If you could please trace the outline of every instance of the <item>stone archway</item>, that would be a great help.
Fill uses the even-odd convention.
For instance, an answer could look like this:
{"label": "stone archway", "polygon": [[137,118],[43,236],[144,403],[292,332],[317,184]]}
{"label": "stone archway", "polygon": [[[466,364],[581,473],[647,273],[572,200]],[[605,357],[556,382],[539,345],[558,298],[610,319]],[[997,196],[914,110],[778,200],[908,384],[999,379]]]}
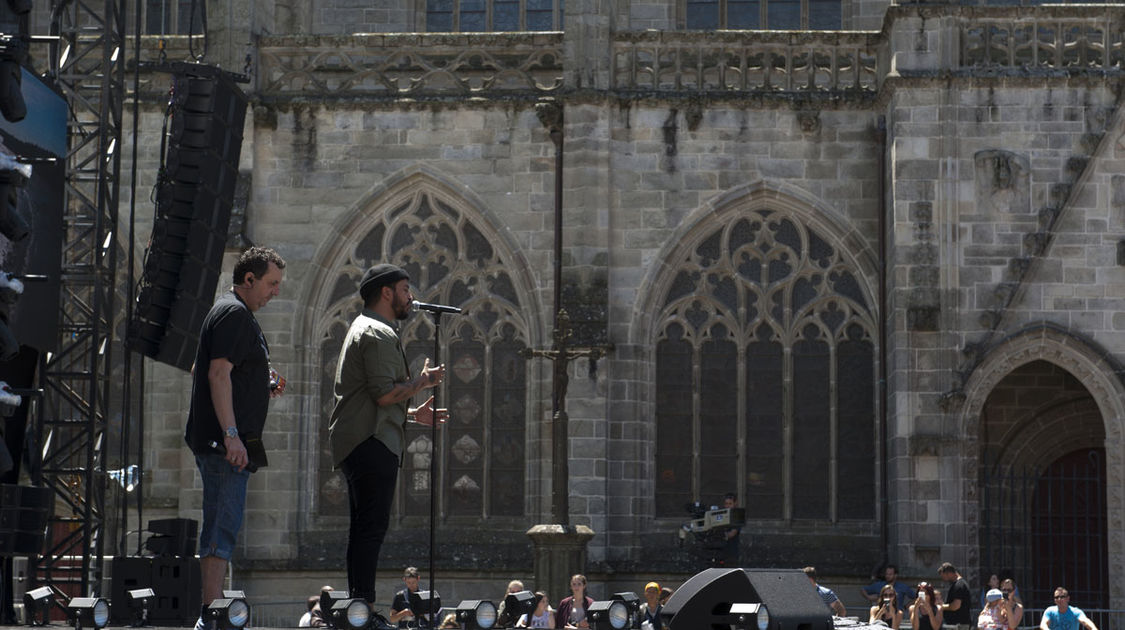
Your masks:
{"label": "stone archway", "polygon": [[[1107,488],[1120,487],[1125,480],[1125,449],[1122,426],[1125,421],[1125,387],[1118,376],[1121,372],[1120,366],[1090,342],[1053,324],[1041,323],[1026,328],[1005,338],[991,350],[967,382],[965,403],[961,410],[960,421],[965,439],[964,462],[964,482],[975,485],[981,460],[977,457],[987,449],[998,461],[1029,462],[1056,447],[1058,456],[1069,447],[1089,447],[1100,439],[1105,453],[1104,465]],[[988,424],[988,414],[996,412],[989,402],[994,393],[1005,388],[1004,379],[1010,375],[1037,369],[1036,365],[1054,370],[1060,382],[1071,393],[1047,401],[1027,414],[1027,421],[1010,423],[1000,436],[987,436],[982,428],[997,426]],[[1125,565],[1125,532],[1122,527],[1125,510],[1125,499],[1119,492],[1106,492],[1105,516],[1108,532],[1104,561],[1111,572]],[[1115,607],[1125,600],[1125,589],[1112,573],[1108,585],[1110,605]],[[1099,422],[1102,435],[1089,435],[1089,428]],[[981,505],[969,505],[965,508],[980,513]],[[981,544],[979,539],[967,541],[974,548]],[[984,498],[976,494],[972,502],[984,502]],[[1065,427],[1067,432],[1059,434],[1059,427]],[[1042,462],[1041,470],[1052,462]]]}

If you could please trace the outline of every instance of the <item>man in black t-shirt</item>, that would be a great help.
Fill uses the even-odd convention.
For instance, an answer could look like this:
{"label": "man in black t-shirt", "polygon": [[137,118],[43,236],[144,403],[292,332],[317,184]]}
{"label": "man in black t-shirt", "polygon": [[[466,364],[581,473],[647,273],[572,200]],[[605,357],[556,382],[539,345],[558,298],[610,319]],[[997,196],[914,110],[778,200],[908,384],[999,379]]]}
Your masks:
{"label": "man in black t-shirt", "polygon": [[[285,263],[275,250],[255,246],[242,254],[234,267],[232,290],[219,297],[204,320],[192,375],[192,391],[185,440],[195,455],[203,486],[202,516],[199,543],[203,611],[221,594],[222,581],[227,569],[242,522],[249,473],[266,464],[261,440],[270,398],[280,396],[285,382],[270,369],[268,344],[253,314],[279,293]],[[195,628],[204,627],[202,612]]]}
{"label": "man in black t-shirt", "polygon": [[944,602],[941,606],[944,616],[943,625],[949,625],[956,626],[957,630],[968,630],[972,625],[972,618],[970,610],[971,593],[967,581],[958,573],[956,568],[949,562],[944,562],[939,569],[939,574],[944,581],[951,584]]}

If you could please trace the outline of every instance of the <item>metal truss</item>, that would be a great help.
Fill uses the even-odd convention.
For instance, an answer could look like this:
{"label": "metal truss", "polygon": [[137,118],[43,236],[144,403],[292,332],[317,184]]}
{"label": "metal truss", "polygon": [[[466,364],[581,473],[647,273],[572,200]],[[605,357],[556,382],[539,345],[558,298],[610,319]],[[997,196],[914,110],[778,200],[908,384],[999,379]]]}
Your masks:
{"label": "metal truss", "polygon": [[106,449],[111,411],[111,374],[113,353],[121,350],[115,334],[115,275],[117,271],[119,184],[123,102],[125,97],[125,0],[57,0],[52,10],[51,33],[59,39],[50,45],[48,75],[55,80],[69,104],[60,312],[60,338],[57,352],[47,356],[40,365],[40,380],[44,395],[36,429],[41,465],[33,479],[54,489],[56,501],[44,554],[29,567],[31,583],[54,585],[73,595],[100,592],[103,549],[114,521],[112,507],[107,511]]}

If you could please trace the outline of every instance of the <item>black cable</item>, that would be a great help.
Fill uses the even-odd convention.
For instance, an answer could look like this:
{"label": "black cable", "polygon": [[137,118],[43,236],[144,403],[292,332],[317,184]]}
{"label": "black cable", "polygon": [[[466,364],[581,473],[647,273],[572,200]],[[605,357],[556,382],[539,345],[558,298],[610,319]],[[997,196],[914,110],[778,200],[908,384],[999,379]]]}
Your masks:
{"label": "black cable", "polygon": [[202,62],[206,55],[208,46],[207,17],[206,19],[206,2],[199,4],[200,10],[201,33],[203,38],[203,45],[202,52],[198,55],[195,54],[194,46],[195,26],[195,17],[197,4],[198,0],[191,0],[190,9],[189,29],[188,34],[189,53],[193,60],[197,62]]}

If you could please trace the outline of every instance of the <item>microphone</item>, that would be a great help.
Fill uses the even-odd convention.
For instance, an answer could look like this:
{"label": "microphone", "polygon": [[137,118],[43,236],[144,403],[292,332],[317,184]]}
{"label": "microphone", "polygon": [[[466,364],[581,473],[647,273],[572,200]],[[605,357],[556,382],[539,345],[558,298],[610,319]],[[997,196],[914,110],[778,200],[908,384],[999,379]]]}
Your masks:
{"label": "microphone", "polygon": [[447,313],[458,314],[462,313],[462,309],[457,307],[420,302],[415,300],[412,304],[413,310],[422,310],[434,313]]}

